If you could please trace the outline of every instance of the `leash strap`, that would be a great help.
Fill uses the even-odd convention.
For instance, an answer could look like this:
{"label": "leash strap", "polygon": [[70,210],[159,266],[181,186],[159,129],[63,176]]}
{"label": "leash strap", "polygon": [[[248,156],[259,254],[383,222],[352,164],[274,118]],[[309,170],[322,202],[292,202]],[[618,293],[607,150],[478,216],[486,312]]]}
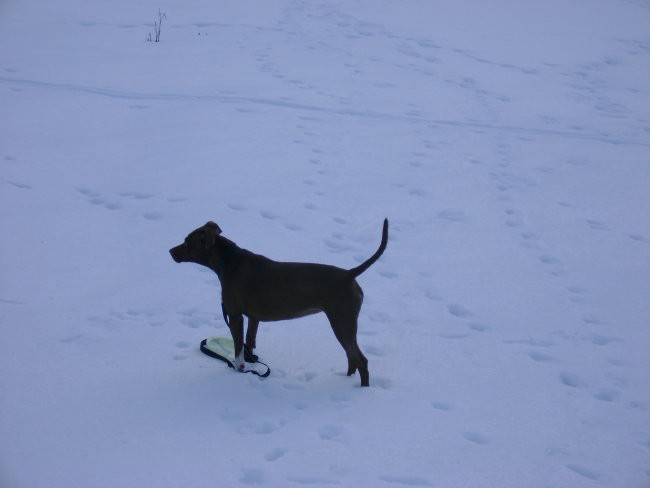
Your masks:
{"label": "leash strap", "polygon": [[226,312],[224,304],[223,305],[223,301],[221,305],[222,309],[222,312],[224,320],[228,327],[229,325],[230,327],[230,323],[228,315]]}
{"label": "leash strap", "polygon": [[[234,364],[230,360],[223,356],[213,351],[206,347],[207,339],[204,339],[200,345],[200,350],[205,354],[216,359],[218,359],[225,362],[230,368],[235,369]],[[267,378],[270,374],[270,367],[256,358],[258,357],[250,354],[245,354],[245,357],[249,355],[256,359],[253,361],[246,361],[252,363],[258,363],[266,367],[266,373],[261,373],[252,369],[247,369],[242,372],[247,373],[251,373],[256,375],[262,378]]]}

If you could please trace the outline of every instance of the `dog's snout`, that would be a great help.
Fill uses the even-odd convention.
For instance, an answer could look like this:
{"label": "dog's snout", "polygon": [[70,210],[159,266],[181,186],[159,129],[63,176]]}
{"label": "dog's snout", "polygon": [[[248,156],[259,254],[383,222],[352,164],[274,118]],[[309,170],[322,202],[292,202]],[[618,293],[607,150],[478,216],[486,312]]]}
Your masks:
{"label": "dog's snout", "polygon": [[176,247],[169,250],[169,251],[172,258],[176,263],[180,263],[181,261],[181,259],[178,252],[178,248]]}

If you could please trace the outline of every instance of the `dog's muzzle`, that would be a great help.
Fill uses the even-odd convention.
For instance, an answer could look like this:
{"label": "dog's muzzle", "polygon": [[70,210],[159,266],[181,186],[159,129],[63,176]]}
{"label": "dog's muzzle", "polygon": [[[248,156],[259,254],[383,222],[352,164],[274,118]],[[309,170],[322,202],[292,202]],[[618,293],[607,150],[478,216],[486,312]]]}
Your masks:
{"label": "dog's muzzle", "polygon": [[175,247],[175,248],[170,249],[169,253],[170,251],[171,256],[176,263],[181,263],[182,261],[178,248],[179,247]]}

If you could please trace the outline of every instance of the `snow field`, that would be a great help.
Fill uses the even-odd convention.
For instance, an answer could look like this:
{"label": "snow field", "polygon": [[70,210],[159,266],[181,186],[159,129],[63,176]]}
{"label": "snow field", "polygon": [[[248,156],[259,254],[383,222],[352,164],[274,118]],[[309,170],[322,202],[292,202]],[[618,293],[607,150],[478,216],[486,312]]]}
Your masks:
{"label": "snow field", "polygon": [[[560,5],[510,2],[453,4],[426,2],[276,2],[231,3],[65,2],[7,2],[0,7],[0,268],[0,348],[0,484],[12,487],[267,486],[642,487],[650,478],[648,291],[650,226],[648,153],[650,128],[648,5],[610,0]],[[345,377],[346,360],[323,315],[259,327],[258,352],[273,371],[267,380],[236,374],[197,351],[201,338],[229,334],[220,314],[218,277],[200,267],[174,264],[166,251],[207,220],[214,220],[238,245],[279,260],[312,261],[353,268],[377,249],[383,217],[390,219],[390,240],[384,257],[358,279],[365,295],[358,340],[369,360],[371,388],[360,390],[357,377]],[[168,14],[159,44],[144,42],[159,8]]]}

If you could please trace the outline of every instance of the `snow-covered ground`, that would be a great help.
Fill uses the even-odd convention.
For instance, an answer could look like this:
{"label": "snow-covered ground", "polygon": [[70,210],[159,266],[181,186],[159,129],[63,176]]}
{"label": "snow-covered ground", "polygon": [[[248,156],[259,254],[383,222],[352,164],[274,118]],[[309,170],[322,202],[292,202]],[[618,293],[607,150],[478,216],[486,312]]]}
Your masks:
{"label": "snow-covered ground", "polygon": [[[292,486],[593,487],[640,488],[650,486],[650,35],[650,3],[640,0],[451,2],[370,0],[334,1],[4,0],[0,6],[0,486],[11,488]],[[199,266],[174,264],[167,251],[193,229],[212,219],[240,246],[279,260],[312,261],[353,268],[377,249],[383,217],[390,218],[390,242],[383,258],[359,278],[366,296],[360,319],[360,344],[369,359],[371,389],[359,389],[359,377],[346,378],[346,358],[323,315],[260,326],[257,351],[273,370],[268,380],[237,374],[197,350],[201,338],[229,334],[221,316],[217,276]],[[160,43],[146,42],[159,8],[166,13]]]}

